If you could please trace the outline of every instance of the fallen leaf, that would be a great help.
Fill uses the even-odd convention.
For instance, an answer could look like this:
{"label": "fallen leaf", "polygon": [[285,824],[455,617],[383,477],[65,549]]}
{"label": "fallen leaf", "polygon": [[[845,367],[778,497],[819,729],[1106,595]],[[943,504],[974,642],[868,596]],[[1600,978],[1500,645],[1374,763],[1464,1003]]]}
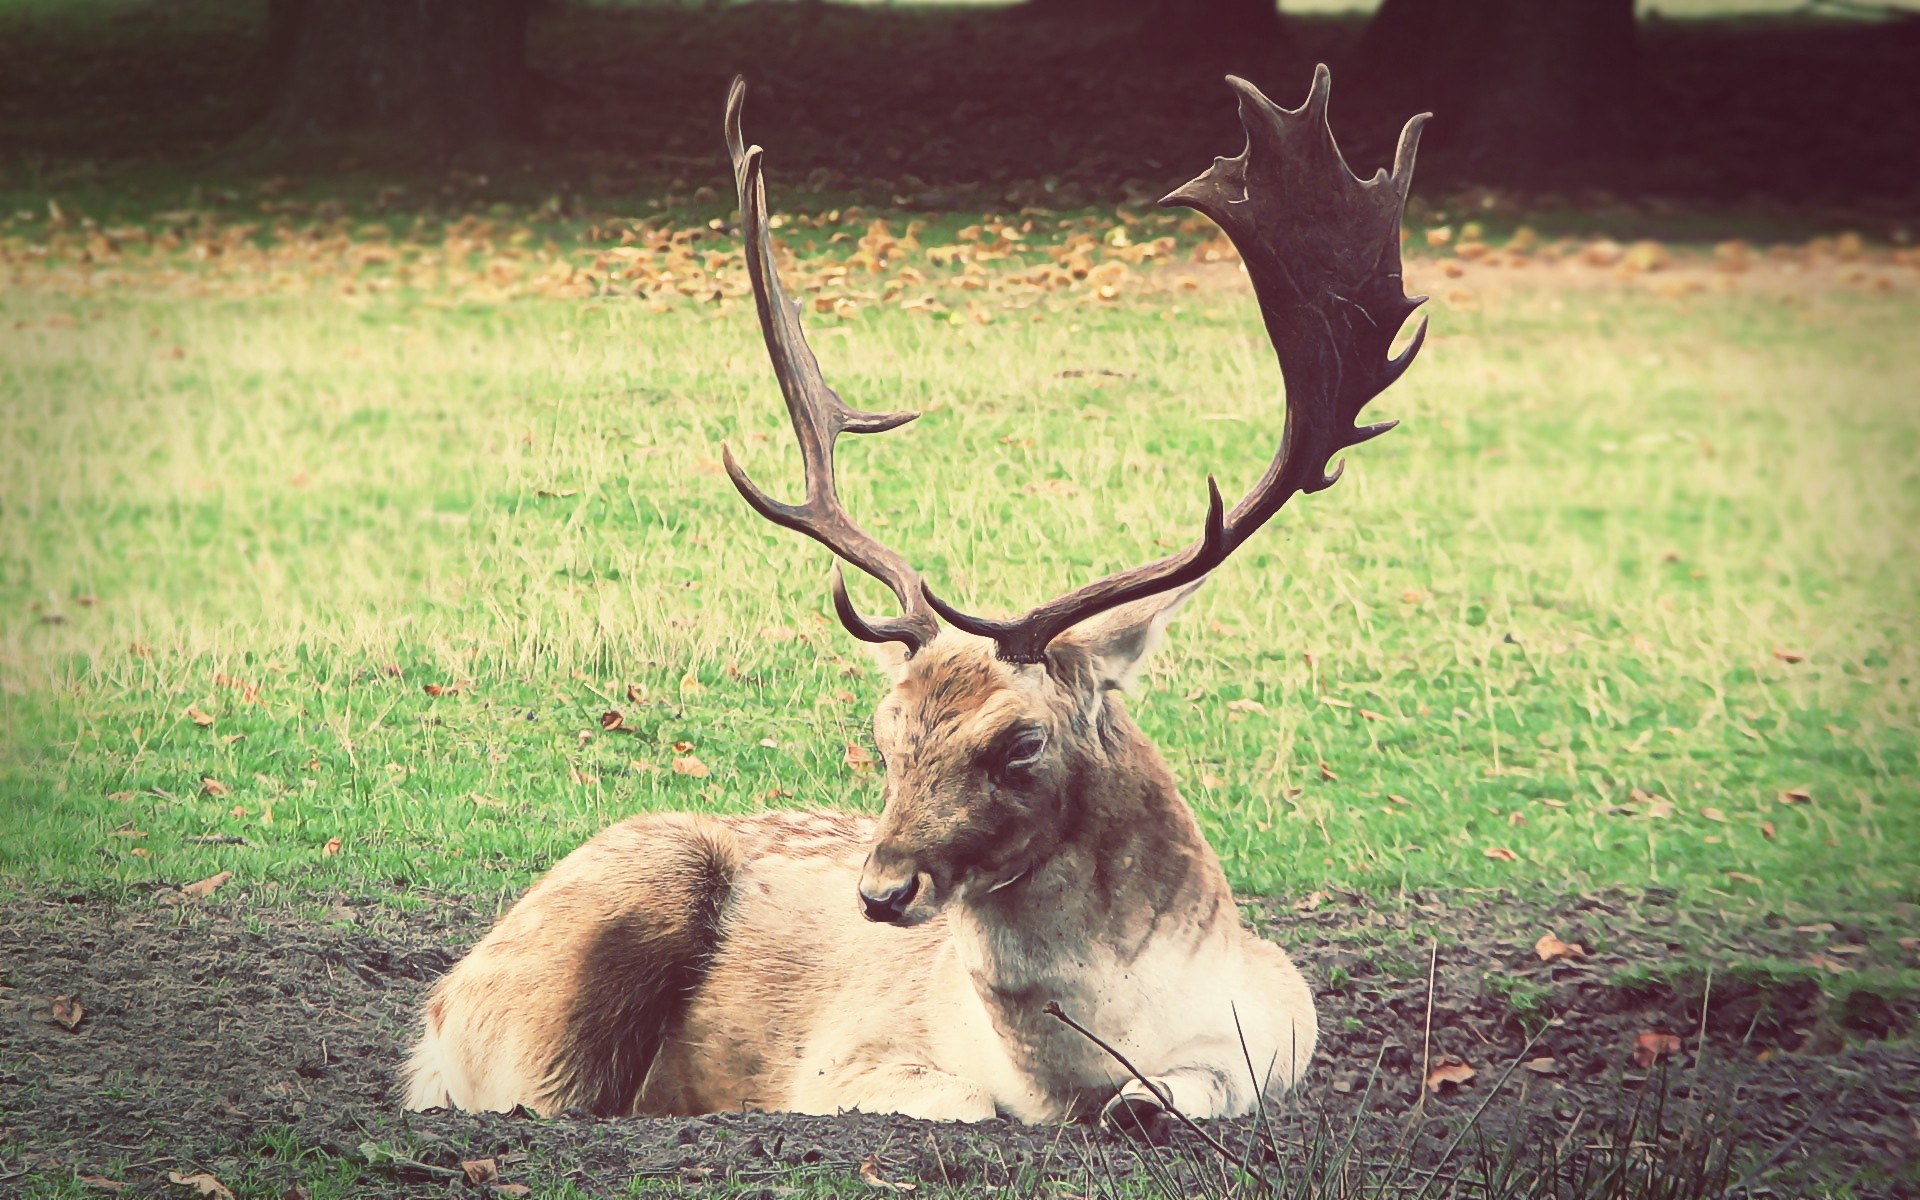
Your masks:
{"label": "fallen leaf", "polygon": [[1443,1055],[1434,1061],[1427,1073],[1425,1084],[1428,1091],[1438,1093],[1448,1085],[1458,1086],[1465,1084],[1474,1078],[1477,1073],[1473,1067],[1458,1059]]}
{"label": "fallen leaf", "polygon": [[1549,1056],[1542,1056],[1523,1061],[1520,1066],[1532,1073],[1542,1075],[1553,1074],[1556,1070],[1556,1062],[1554,1058]]}
{"label": "fallen leaf", "polygon": [[1224,780],[1210,773],[1203,772],[1200,777],[1201,787],[1211,790],[1225,786]]}
{"label": "fallen leaf", "polygon": [[639,684],[628,684],[625,691],[625,697],[629,703],[645,705],[649,702],[645,687]]}
{"label": "fallen leaf", "polygon": [[1412,802],[1407,798],[1401,795],[1395,794],[1390,794],[1386,797],[1391,803],[1402,806],[1410,806]]}
{"label": "fallen leaf", "polygon": [[1681,1039],[1674,1035],[1646,1030],[1637,1036],[1631,1062],[1638,1068],[1647,1069],[1662,1057],[1679,1053],[1682,1045]]}
{"label": "fallen leaf", "polygon": [[1920,950],[1920,937],[1910,937],[1897,938],[1897,945],[1902,949],[1910,952]]}
{"label": "fallen leaf", "polygon": [[600,714],[599,723],[602,729],[611,732],[630,731],[631,727],[626,724],[623,714],[617,710],[610,709]]}
{"label": "fallen leaf", "polygon": [[1760,885],[1763,881],[1758,877],[1747,873],[1729,870],[1725,873],[1731,880],[1752,885]]}
{"label": "fallen leaf", "polygon": [[462,1160],[460,1166],[467,1182],[473,1185],[482,1185],[496,1182],[499,1174],[497,1161],[493,1157],[473,1160]]}
{"label": "fallen leaf", "polygon": [[202,1196],[213,1197],[217,1200],[233,1200],[233,1193],[213,1176],[206,1173],[198,1173],[187,1175],[177,1171],[169,1171],[168,1178],[173,1185],[192,1189]]}
{"label": "fallen leaf", "polygon": [[229,795],[231,790],[222,782],[212,776],[201,776],[201,787],[204,794],[208,796],[217,798]]}
{"label": "fallen leaf", "polygon": [[1553,933],[1549,932],[1541,936],[1535,943],[1535,950],[1541,961],[1550,963],[1563,959],[1585,957],[1587,952],[1581,943],[1566,943]]}
{"label": "fallen leaf", "polygon": [[99,1176],[81,1174],[77,1176],[79,1182],[90,1187],[116,1193],[124,1190],[127,1185],[125,1183]]}
{"label": "fallen leaf", "polygon": [[679,682],[679,691],[682,697],[693,697],[702,694],[706,689],[696,676],[693,671],[689,670],[683,676]]}
{"label": "fallen leaf", "polygon": [[698,757],[690,755],[679,755],[672,760],[672,770],[678,774],[698,778],[707,778],[710,774],[710,770]]}
{"label": "fallen leaf", "polygon": [[1509,813],[1508,822],[1509,826],[1521,826],[1527,824],[1527,819],[1524,814],[1514,811]]}
{"label": "fallen leaf", "polygon": [[1783,663],[1796,664],[1806,660],[1806,656],[1803,652],[1776,647],[1772,651],[1772,656]]}
{"label": "fallen leaf", "polygon": [[215,722],[215,718],[202,710],[197,706],[191,705],[185,711],[185,716],[197,726],[204,728],[212,726]]}
{"label": "fallen leaf", "polygon": [[866,771],[874,765],[874,760],[870,753],[863,747],[857,744],[850,743],[845,746],[844,762],[857,773]]}
{"label": "fallen leaf", "polygon": [[336,836],[331,838],[323,845],[321,853],[325,857],[333,857],[338,855],[343,847],[342,839]]}
{"label": "fallen leaf", "polygon": [[233,878],[232,871],[223,871],[214,875],[183,886],[181,890],[184,894],[197,897],[205,897],[210,895]]}
{"label": "fallen leaf", "polygon": [[514,1183],[495,1184],[493,1188],[494,1193],[498,1195],[517,1197],[529,1195],[531,1190],[529,1185]]}
{"label": "fallen leaf", "polygon": [[1766,821],[1761,823],[1760,830],[1763,836],[1767,840],[1774,840],[1776,836],[1776,829],[1774,825],[1771,821]]}
{"label": "fallen leaf", "polygon": [[1489,847],[1483,851],[1485,857],[1498,861],[1507,862],[1516,861],[1518,857],[1516,853],[1503,847]]}
{"label": "fallen leaf", "polygon": [[779,749],[779,743],[776,738],[767,737],[760,740],[758,744],[761,748],[770,749]]}
{"label": "fallen leaf", "polygon": [[1325,781],[1338,781],[1338,776],[1324,759],[1318,760],[1318,770],[1321,778]]}
{"label": "fallen leaf", "polygon": [[1256,713],[1265,714],[1267,710],[1263,703],[1254,699],[1236,699],[1228,703],[1226,707],[1230,711],[1246,713]]}
{"label": "fallen leaf", "polygon": [[69,994],[53,997],[51,1008],[51,1017],[54,1022],[69,1030],[74,1030],[84,1018],[85,1012],[81,1004]]}
{"label": "fallen leaf", "polygon": [[1804,787],[1797,787],[1781,791],[1777,797],[1777,802],[1784,805],[1803,804],[1811,804],[1813,799],[1809,789]]}
{"label": "fallen leaf", "polygon": [[1700,810],[1700,814],[1702,818],[1712,821],[1724,823],[1727,819],[1723,812],[1717,808],[1713,807],[1707,807]]}
{"label": "fallen leaf", "polygon": [[674,742],[672,749],[675,754],[687,754],[692,752],[694,748],[694,743],[683,740]]}
{"label": "fallen leaf", "polygon": [[[600,781],[597,775],[590,772],[581,771],[577,766],[569,766],[569,777],[571,782],[577,785],[590,787],[598,785]],[[704,774],[704,767],[701,772]]]}
{"label": "fallen leaf", "polygon": [[881,1173],[877,1154],[869,1153],[862,1161],[859,1168],[860,1177],[868,1186],[875,1189],[902,1192],[911,1192],[918,1186],[913,1183],[888,1180]]}

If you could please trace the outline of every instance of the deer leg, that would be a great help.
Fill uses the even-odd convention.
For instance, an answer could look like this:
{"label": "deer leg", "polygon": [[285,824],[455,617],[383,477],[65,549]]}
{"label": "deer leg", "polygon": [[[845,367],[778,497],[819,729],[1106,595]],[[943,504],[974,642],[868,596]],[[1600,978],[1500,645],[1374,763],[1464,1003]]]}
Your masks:
{"label": "deer leg", "polygon": [[815,1086],[795,1089],[794,1106],[797,1110],[828,1113],[855,1110],[872,1113],[895,1113],[927,1120],[980,1121],[997,1116],[997,1107],[987,1090],[971,1080],[916,1063],[880,1062],[849,1066],[818,1080]]}
{"label": "deer leg", "polygon": [[1143,1136],[1154,1143],[1163,1142],[1169,1127],[1169,1109],[1195,1120],[1242,1115],[1253,1110],[1258,1092],[1256,1082],[1247,1076],[1242,1064],[1236,1073],[1213,1064],[1196,1064],[1149,1076],[1146,1082],[1130,1077],[1102,1109],[1101,1124],[1130,1136]]}

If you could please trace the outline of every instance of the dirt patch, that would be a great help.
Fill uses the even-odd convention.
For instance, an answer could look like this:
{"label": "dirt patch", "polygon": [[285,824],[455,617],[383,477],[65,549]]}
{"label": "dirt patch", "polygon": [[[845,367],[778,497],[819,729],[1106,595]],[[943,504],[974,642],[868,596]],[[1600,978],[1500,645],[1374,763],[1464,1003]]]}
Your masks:
{"label": "dirt patch", "polygon": [[[267,1193],[306,1180],[327,1155],[364,1165],[353,1195],[444,1193],[466,1159],[494,1158],[506,1180],[569,1181],[588,1194],[623,1194],[635,1176],[779,1183],[807,1173],[856,1177],[864,1162],[886,1179],[1028,1187],[1042,1174],[1076,1180],[1148,1169],[1212,1170],[1196,1139],[1183,1132],[1170,1152],[1144,1151],[1094,1130],[936,1124],[891,1117],[731,1114],[684,1121],[400,1113],[392,1087],[419,995],[485,927],[489,915],[455,900],[412,911],[331,903],[268,911],[234,897],[202,902],[159,897],[112,903],[12,898],[0,916],[0,1181],[94,1175],[127,1183],[128,1194],[168,1192],[167,1173],[209,1172],[242,1190]],[[1549,908],[1488,896],[1415,899],[1391,911],[1319,896],[1310,912],[1270,905],[1268,914],[1317,983],[1324,1041],[1298,1105],[1277,1122],[1282,1142],[1310,1140],[1319,1120],[1344,1133],[1359,1121],[1370,1145],[1410,1136],[1430,1154],[1521,1058],[1552,1061],[1514,1070],[1485,1115],[1492,1126],[1591,1132],[1661,1079],[1631,1060],[1641,1034],[1669,1034],[1664,1091],[1673,1106],[1707,1097],[1744,1130],[1736,1158],[1769,1173],[1843,1170],[1862,1194],[1896,1195],[1915,1184],[1920,1047],[1866,1038],[1907,1028],[1912,1014],[1900,999],[1856,988],[1839,1002],[1810,980],[1723,970],[1709,987],[1633,969],[1673,958],[1656,897],[1582,898]],[[1541,962],[1533,941],[1544,931],[1605,945],[1584,956]],[[1424,1093],[1422,1068],[1448,1057],[1473,1070],[1467,1083]],[[1215,1135],[1238,1147],[1253,1132],[1248,1123],[1216,1123]],[[1430,975],[1428,930],[1445,933]]]}

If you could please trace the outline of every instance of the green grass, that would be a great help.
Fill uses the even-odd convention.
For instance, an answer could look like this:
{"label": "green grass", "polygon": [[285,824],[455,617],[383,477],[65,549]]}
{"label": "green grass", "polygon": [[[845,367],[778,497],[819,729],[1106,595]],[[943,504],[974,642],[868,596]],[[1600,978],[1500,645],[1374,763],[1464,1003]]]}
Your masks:
{"label": "green grass", "polygon": [[[878,808],[879,782],[843,765],[882,686],[826,606],[825,552],[752,516],[716,466],[728,438],[775,494],[792,493],[799,472],[750,308],[540,300],[436,307],[406,293],[338,298],[63,297],[0,292],[0,872],[20,884],[98,892],[232,871],[246,890],[511,893],[597,828],[634,812],[796,805]],[[1508,292],[1436,312],[1433,347],[1376,409],[1404,426],[1355,452],[1338,487],[1297,502],[1218,574],[1183,618],[1137,706],[1240,889],[1263,892],[1516,885],[1549,890],[1660,885],[1714,909],[1869,913],[1920,897],[1915,708],[1916,315],[1910,294],[1659,298],[1642,290]],[[812,323],[829,378],[857,405],[926,410],[907,430],[842,447],[843,490],[852,508],[964,606],[1019,607],[1184,540],[1198,527],[1208,470],[1232,493],[1262,469],[1279,430],[1278,377],[1247,296],[1208,290],[1102,306],[1041,304],[978,327],[885,309]],[[674,773],[686,752],[711,768],[706,779]],[[600,728],[615,708],[634,732]]]}

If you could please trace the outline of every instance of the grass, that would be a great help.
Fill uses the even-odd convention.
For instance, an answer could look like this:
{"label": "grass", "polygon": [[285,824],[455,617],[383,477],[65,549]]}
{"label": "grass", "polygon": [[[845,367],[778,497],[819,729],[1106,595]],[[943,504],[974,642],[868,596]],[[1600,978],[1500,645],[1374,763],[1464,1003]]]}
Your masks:
{"label": "grass", "polygon": [[[92,295],[28,288],[0,293],[0,790],[0,871],[19,885],[106,892],[230,871],[253,892],[512,893],[595,829],[636,811],[806,805],[878,808],[879,781],[845,763],[881,685],[827,611],[823,552],[754,518],[716,467],[727,438],[776,494],[793,490],[798,468],[749,308],[607,299],[452,303],[416,292],[202,297],[126,288]],[[1913,626],[1916,428],[1912,293],[1661,297],[1645,289],[1525,287],[1440,302],[1431,350],[1377,409],[1404,426],[1354,453],[1339,487],[1297,503],[1222,571],[1179,624],[1137,706],[1240,889],[1265,893],[1513,886],[1548,890],[1662,886],[1704,910],[1870,917],[1919,898]],[[1238,284],[1095,303],[1036,302],[982,326],[877,306],[811,321],[828,376],[857,405],[925,410],[912,428],[842,448],[843,490],[856,513],[975,609],[1022,606],[1191,536],[1210,469],[1231,493],[1263,468],[1279,429],[1277,372]]]}

